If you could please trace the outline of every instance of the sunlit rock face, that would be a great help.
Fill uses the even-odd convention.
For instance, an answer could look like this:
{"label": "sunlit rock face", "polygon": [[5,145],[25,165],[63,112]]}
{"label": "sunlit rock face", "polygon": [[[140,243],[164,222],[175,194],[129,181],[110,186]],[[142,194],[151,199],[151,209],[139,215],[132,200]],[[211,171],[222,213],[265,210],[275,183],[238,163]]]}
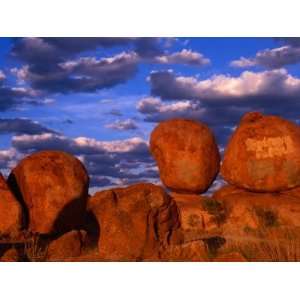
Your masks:
{"label": "sunlit rock face", "polygon": [[98,222],[100,229],[100,234],[98,242],[98,248],[100,257],[105,260],[124,261],[157,260],[159,259],[161,251],[171,243],[176,242],[176,232],[179,227],[179,223],[177,206],[161,187],[148,183],[141,183],[124,188],[118,188],[99,192],[89,199],[88,209],[94,214]]}
{"label": "sunlit rock face", "polygon": [[174,191],[186,193],[198,193],[205,192],[209,187],[219,171],[220,156],[218,150],[212,131],[204,124],[199,122],[183,119],[174,119],[162,122],[152,132],[150,140],[150,150],[158,165],[161,179],[165,186]]}
{"label": "sunlit rock face", "polygon": [[266,192],[282,191],[296,187],[300,185],[300,129],[298,125],[277,116],[265,116],[260,113],[252,112],[244,115],[239,125],[233,134],[226,148],[223,162],[221,168],[221,173],[224,179],[229,183],[241,188],[247,189],[251,191]]}
{"label": "sunlit rock face", "polygon": [[20,230],[22,225],[23,217],[22,207],[13,194],[10,190],[4,178],[0,172],[0,236],[5,236],[12,237],[18,234],[19,230]]}
{"label": "sunlit rock face", "polygon": [[83,221],[86,209],[86,205],[88,193],[88,185],[89,179],[86,171],[83,165],[78,159],[67,153],[60,151],[41,151],[28,156],[19,163],[12,171],[9,177],[8,181],[15,193],[25,205],[27,212],[27,229],[31,232],[41,233],[45,234],[61,232],[65,232],[78,227]]}

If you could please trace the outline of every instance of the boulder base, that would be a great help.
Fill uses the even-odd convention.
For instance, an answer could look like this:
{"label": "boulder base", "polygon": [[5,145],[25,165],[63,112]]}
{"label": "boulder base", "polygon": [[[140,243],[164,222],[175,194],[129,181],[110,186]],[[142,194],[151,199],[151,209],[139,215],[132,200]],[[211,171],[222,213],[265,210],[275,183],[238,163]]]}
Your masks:
{"label": "boulder base", "polygon": [[89,208],[97,218],[100,229],[100,235],[98,243],[99,254],[104,260],[121,261],[157,260],[159,256],[160,250],[170,244],[176,236],[176,232],[179,226],[178,214],[176,205],[164,191],[161,187],[156,186],[152,184],[145,184],[141,183],[124,188],[118,188],[96,193],[89,201]]}

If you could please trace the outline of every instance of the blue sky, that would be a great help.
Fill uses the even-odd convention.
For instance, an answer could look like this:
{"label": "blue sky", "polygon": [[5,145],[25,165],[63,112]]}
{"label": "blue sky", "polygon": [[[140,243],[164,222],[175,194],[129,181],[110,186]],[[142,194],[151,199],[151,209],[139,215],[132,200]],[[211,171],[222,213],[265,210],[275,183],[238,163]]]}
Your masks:
{"label": "blue sky", "polygon": [[253,110],[282,116],[299,123],[300,93],[300,40],[295,38],[93,38],[0,38],[0,171],[7,176],[10,170],[23,157],[31,152],[46,149],[56,149],[68,151],[80,158],[86,166],[91,176],[91,188],[95,190],[115,185],[125,185],[141,180],[159,182],[157,168],[148,151],[149,134],[157,122],[174,117],[183,117],[204,121],[214,130],[221,152],[242,115],[246,112]]}

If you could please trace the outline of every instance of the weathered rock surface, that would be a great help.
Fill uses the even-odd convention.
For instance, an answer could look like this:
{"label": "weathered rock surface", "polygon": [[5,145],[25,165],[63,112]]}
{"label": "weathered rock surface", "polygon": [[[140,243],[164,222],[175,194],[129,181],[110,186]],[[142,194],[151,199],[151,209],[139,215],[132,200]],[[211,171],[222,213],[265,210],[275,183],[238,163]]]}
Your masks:
{"label": "weathered rock surface", "polygon": [[198,195],[173,193],[171,195],[173,200],[176,202],[178,208],[180,220],[180,228],[182,233],[183,239],[185,243],[192,241],[201,239],[205,239],[211,236],[214,232],[218,232],[220,225],[222,221],[223,208],[221,206],[217,207],[216,202],[211,198]]}
{"label": "weathered rock surface", "polygon": [[224,160],[221,167],[221,174],[227,182],[238,187],[247,189],[251,191],[264,192],[270,192],[281,191],[299,186],[300,184],[300,127],[293,123],[277,116],[265,116],[260,113],[251,112],[245,115],[242,119],[240,124],[233,134],[225,151]]}
{"label": "weathered rock surface", "polygon": [[229,252],[231,253],[222,254],[213,259],[214,262],[247,262],[247,260],[241,253],[237,252]]}
{"label": "weathered rock surface", "polygon": [[15,248],[11,248],[4,252],[4,253],[0,258],[0,262],[18,262],[20,259],[18,252]]}
{"label": "weathered rock surface", "polygon": [[22,208],[20,204],[16,199],[10,190],[4,178],[0,172],[0,236],[15,236],[21,228],[22,224]]}
{"label": "weathered rock surface", "polygon": [[62,261],[73,257],[77,257],[81,255],[82,248],[84,243],[86,233],[84,231],[74,230],[63,235],[49,244],[47,251],[47,261]]}
{"label": "weathered rock surface", "polygon": [[219,170],[220,158],[217,146],[212,132],[207,126],[199,122],[183,119],[174,119],[162,122],[153,130],[150,140],[150,150],[158,165],[161,181],[170,189],[177,192],[185,192],[198,193],[206,191],[216,176]]}
{"label": "weathered rock surface", "polygon": [[279,234],[280,230],[290,229],[295,230],[300,229],[300,198],[281,193],[258,193],[243,191],[245,192],[233,193],[222,196],[219,195],[216,200],[224,205],[226,218],[222,228],[224,235],[232,235],[247,236],[247,234],[259,235],[261,236],[264,234],[268,235],[271,231],[275,231]]}
{"label": "weathered rock surface", "polygon": [[205,243],[201,240],[196,240],[194,241],[186,242],[181,244],[173,245],[171,245],[165,249],[165,250],[161,255],[161,261],[185,262],[200,262],[209,261],[209,259],[207,255],[207,247]]}
{"label": "weathered rock surface", "polygon": [[98,243],[99,254],[103,259],[117,261],[157,260],[161,249],[176,240],[176,231],[179,226],[178,214],[176,205],[164,191],[161,187],[150,184],[142,183],[123,188],[118,188],[96,193],[89,201],[89,208],[97,218],[100,229],[100,235]]}
{"label": "weathered rock surface", "polygon": [[87,173],[83,165],[78,159],[67,153],[60,151],[41,151],[26,157],[13,169],[9,177],[8,181],[15,193],[25,204],[28,211],[29,224],[28,229],[32,232],[42,233],[44,234],[56,232],[65,232],[76,228],[82,223],[86,209],[86,205],[88,192],[88,183],[89,181]]}

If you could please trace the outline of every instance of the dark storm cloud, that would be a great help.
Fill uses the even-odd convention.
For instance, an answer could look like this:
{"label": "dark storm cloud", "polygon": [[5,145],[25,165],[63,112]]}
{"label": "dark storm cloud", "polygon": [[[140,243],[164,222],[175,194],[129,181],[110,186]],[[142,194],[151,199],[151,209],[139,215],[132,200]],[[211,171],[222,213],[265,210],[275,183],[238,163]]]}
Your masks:
{"label": "dark storm cloud", "polygon": [[17,134],[27,134],[32,135],[44,133],[54,133],[56,132],[40,124],[29,119],[13,118],[15,119],[0,119],[0,134],[12,133]]}

